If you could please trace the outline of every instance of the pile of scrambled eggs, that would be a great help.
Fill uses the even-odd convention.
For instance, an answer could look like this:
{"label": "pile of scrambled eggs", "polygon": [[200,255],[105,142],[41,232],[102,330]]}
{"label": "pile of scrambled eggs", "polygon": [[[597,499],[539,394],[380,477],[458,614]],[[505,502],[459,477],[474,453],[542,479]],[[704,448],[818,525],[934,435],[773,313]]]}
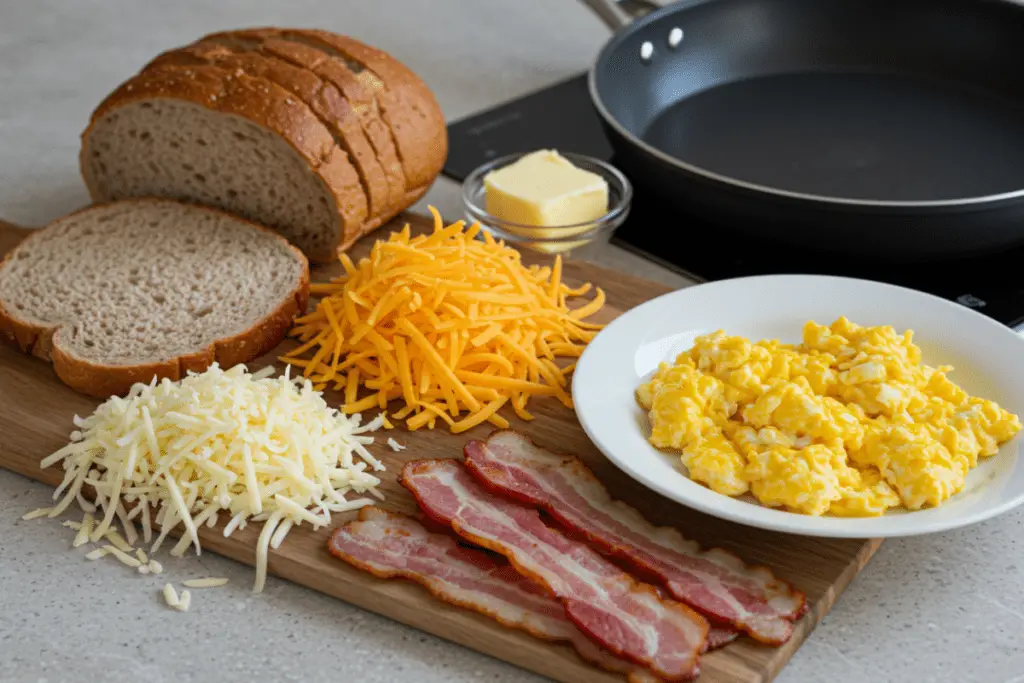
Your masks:
{"label": "pile of scrambled eggs", "polygon": [[729,497],[751,493],[763,504],[809,515],[876,516],[900,504],[912,510],[941,504],[964,487],[966,476],[982,457],[992,455],[1021,429],[1020,419],[993,402],[971,396],[947,378],[950,366],[934,368],[922,364],[920,349],[912,343],[912,330],[899,336],[891,326],[861,327],[842,317],[829,327],[808,321],[803,330],[803,343],[797,346],[769,340],[755,343],[720,331],[698,338],[693,348],[679,355],[674,365],[662,364],[649,383],[637,389],[638,401],[649,413],[652,430],[649,440],[656,448],[679,449],[691,478]]}

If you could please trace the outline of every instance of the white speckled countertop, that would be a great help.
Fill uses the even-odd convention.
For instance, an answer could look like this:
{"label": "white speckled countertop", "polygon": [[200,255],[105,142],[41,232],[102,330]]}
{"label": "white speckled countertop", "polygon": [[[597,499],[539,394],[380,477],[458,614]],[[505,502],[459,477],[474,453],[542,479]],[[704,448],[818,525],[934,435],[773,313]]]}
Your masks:
{"label": "white speckled countertop", "polygon": [[[208,31],[250,25],[316,26],[351,34],[387,50],[411,66],[432,86],[449,118],[459,117],[584,70],[608,35],[602,25],[574,0],[304,0],[275,4],[250,1],[35,0],[2,3],[0,28],[0,218],[38,226],[87,202],[77,168],[78,136],[92,108],[112,88],[160,50],[183,44]],[[70,549],[71,531],[49,520],[19,521],[23,512],[48,504],[47,487],[0,470],[0,682],[13,683],[101,680],[159,683],[343,680],[365,683],[540,680],[530,673],[273,577],[263,595],[251,596],[252,570],[211,554],[165,561],[167,576],[176,580],[214,575],[231,577],[228,587],[195,592],[190,613],[169,613],[157,596],[162,579],[141,577],[115,562],[87,562]],[[869,681],[873,683],[1024,683],[1024,509],[964,531],[888,542],[778,678],[778,682]],[[609,246],[596,259],[609,265],[682,287],[684,279]],[[451,217],[458,214],[457,188],[443,178],[426,199]]]}

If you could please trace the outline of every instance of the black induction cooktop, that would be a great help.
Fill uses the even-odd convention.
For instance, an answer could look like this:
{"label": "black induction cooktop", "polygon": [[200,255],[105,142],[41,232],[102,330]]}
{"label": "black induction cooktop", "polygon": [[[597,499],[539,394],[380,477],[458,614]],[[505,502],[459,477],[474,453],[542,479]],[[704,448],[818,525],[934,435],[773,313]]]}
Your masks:
{"label": "black induction cooktop", "polygon": [[[749,275],[796,273],[851,276],[902,285],[941,296],[977,310],[1017,330],[1024,329],[1024,276],[1019,272],[1024,261],[1024,248],[960,260],[908,265],[874,262],[863,257],[820,253],[774,241],[770,233],[752,239],[747,233],[731,235],[728,225],[711,224],[666,208],[655,194],[644,189],[642,178],[632,177],[635,192],[631,215],[612,237],[612,242],[701,282]],[[615,163],[613,152],[590,102],[585,73],[494,108],[449,124],[449,156],[443,173],[460,181],[479,165],[491,159],[513,153],[548,148],[588,155]]]}

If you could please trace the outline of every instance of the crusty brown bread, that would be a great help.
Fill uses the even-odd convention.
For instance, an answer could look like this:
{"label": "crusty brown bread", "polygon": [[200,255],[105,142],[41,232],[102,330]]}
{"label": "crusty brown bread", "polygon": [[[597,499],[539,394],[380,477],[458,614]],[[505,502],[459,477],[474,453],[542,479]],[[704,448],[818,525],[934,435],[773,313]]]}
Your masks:
{"label": "crusty brown bread", "polygon": [[354,112],[334,85],[321,79],[313,72],[293,65],[276,57],[255,52],[236,53],[226,46],[212,42],[200,42],[182,49],[165,53],[145,68],[148,71],[167,66],[194,66],[206,64],[266,79],[290,91],[312,110],[327,126],[339,148],[344,150],[355,166],[368,201],[367,228],[379,226],[384,218],[400,210],[404,192],[392,198],[389,181]]}
{"label": "crusty brown bread", "polygon": [[[100,105],[82,139],[81,170],[95,199],[105,200],[144,195],[167,196],[222,208],[278,230],[315,261],[326,261],[421,198],[440,172],[447,154],[447,137],[443,114],[425,83],[391,57],[351,39],[326,32],[289,29],[265,28],[213,33],[188,46],[162,53]],[[240,124],[232,118],[244,118],[266,134],[248,149],[245,141],[221,143]],[[199,157],[216,169],[230,169],[214,176],[193,170]],[[273,160],[260,163],[264,145],[273,149]],[[181,109],[207,109],[207,113],[182,114]],[[170,101],[178,106],[169,114],[163,104]],[[230,171],[245,167],[237,176]]]}
{"label": "crusty brown bread", "polygon": [[330,260],[336,247],[365,223],[367,202],[354,167],[319,118],[289,92],[269,81],[209,65],[189,67],[168,67],[138,75],[121,86],[100,105],[83,137],[81,156],[83,175],[94,199],[101,202],[143,196],[165,197],[217,207],[277,230],[314,260]]}
{"label": "crusty brown bread", "polygon": [[78,392],[101,397],[126,393],[134,382],[149,382],[153,377],[179,379],[188,370],[203,370],[215,361],[226,367],[257,358],[281,343],[295,315],[306,308],[309,286],[308,262],[298,250],[274,233],[240,218],[212,209],[161,199],[137,199],[92,206],[58,220],[28,237],[0,263],[0,337],[17,345],[23,351],[53,362],[57,376]]}
{"label": "crusty brown bread", "polygon": [[356,82],[345,94],[355,106],[366,107],[379,114],[390,132],[405,174],[407,187],[414,189],[430,184],[441,170],[447,154],[447,135],[438,135],[437,131],[446,131],[443,114],[428,87],[409,69],[385,53],[348,37],[325,31],[297,29],[257,28],[211,34],[201,40],[217,42],[239,49],[262,49],[291,60],[300,65],[326,73],[329,64],[331,76],[347,74],[347,80]]}
{"label": "crusty brown bread", "polygon": [[317,30],[286,32],[286,36],[293,39],[297,37],[328,50],[346,63],[361,64],[364,68],[356,75],[376,93],[382,117],[392,130],[409,186],[414,188],[430,184],[442,169],[447,153],[447,138],[433,134],[437,129],[446,130],[443,114],[426,85],[408,68],[382,51],[345,36]]}

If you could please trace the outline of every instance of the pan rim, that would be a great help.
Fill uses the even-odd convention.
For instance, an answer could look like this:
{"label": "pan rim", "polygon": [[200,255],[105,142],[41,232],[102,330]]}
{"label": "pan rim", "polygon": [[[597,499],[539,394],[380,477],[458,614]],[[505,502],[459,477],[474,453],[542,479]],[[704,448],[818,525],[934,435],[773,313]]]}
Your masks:
{"label": "pan rim", "polygon": [[[697,5],[706,4],[709,0],[682,0],[654,11],[614,34],[601,49],[588,71],[588,89],[594,106],[603,121],[631,144],[665,163],[707,180],[772,197],[831,205],[867,208],[928,209],[967,207],[979,207],[1024,198],[1024,188],[1001,193],[960,198],[929,200],[899,200],[863,199],[815,194],[784,189],[731,177],[691,163],[668,154],[648,143],[621,124],[608,108],[602,98],[596,82],[598,69],[613,51],[627,38],[669,15],[683,12]],[[974,7],[986,4],[995,4],[1022,9],[1022,5],[1012,0],[989,0],[989,3],[971,3]]]}

